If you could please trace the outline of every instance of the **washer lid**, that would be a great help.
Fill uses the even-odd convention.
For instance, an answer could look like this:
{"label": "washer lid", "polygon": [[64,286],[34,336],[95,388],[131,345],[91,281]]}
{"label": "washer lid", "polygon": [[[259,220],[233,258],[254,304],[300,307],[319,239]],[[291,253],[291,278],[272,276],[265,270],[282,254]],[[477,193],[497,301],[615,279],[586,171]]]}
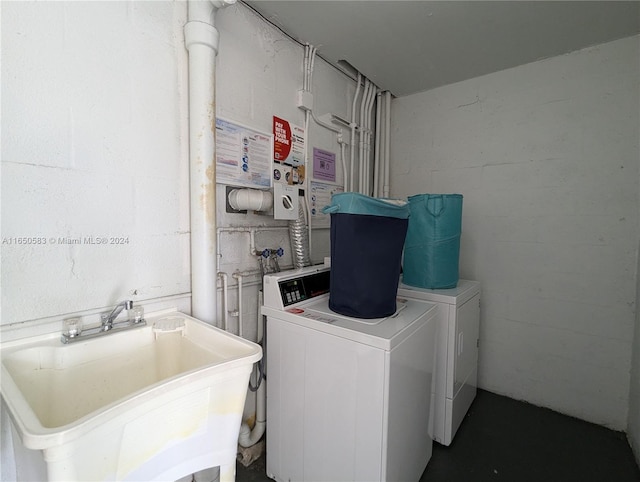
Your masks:
{"label": "washer lid", "polygon": [[459,280],[457,287],[449,289],[428,289],[420,288],[408,285],[400,282],[397,295],[413,299],[418,299],[433,302],[445,303],[455,305],[461,305],[480,292],[480,283],[476,281],[464,280]]}
{"label": "washer lid", "polygon": [[268,317],[277,318],[316,330],[386,350],[390,350],[413,333],[419,327],[431,318],[436,316],[437,310],[435,305],[418,300],[398,299],[398,309],[395,314],[389,317],[376,319],[363,319],[347,317],[334,312],[328,307],[328,297],[288,308],[283,311],[263,307],[262,313]]}

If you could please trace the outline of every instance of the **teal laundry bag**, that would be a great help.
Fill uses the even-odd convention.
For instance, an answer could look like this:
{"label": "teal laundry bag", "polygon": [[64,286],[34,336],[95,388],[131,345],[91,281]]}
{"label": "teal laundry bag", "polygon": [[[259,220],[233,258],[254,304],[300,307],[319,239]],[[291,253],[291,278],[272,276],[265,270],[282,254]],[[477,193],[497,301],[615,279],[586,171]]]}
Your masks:
{"label": "teal laundry bag", "polygon": [[430,289],[446,289],[456,287],[459,279],[459,260],[463,198],[462,194],[421,194],[408,197],[410,214],[403,256],[403,276],[402,280],[405,284],[416,287]]}
{"label": "teal laundry bag", "polygon": [[330,238],[331,262],[329,308],[336,313],[351,317],[368,319],[385,317],[395,314],[397,289],[400,278],[403,248],[408,225],[409,209],[406,201],[374,198],[357,193],[347,192],[332,195],[331,205],[324,208],[323,212],[331,215]]}

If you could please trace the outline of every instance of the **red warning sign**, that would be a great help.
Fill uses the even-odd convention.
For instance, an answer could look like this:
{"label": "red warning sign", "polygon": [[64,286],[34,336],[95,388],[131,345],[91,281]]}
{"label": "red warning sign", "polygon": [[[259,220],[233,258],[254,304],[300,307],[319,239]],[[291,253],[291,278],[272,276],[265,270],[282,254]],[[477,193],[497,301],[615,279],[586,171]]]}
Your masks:
{"label": "red warning sign", "polygon": [[289,122],[275,116],[274,115],[273,120],[274,148],[274,160],[277,162],[285,162],[290,156],[292,145],[292,141],[291,128]]}

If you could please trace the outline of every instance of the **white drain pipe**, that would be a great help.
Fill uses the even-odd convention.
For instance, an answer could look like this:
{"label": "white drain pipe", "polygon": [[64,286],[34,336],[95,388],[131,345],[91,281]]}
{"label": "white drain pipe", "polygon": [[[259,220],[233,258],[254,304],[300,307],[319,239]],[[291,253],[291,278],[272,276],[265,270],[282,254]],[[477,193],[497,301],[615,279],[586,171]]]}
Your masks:
{"label": "white drain pipe", "polygon": [[[256,394],[255,402],[256,404],[256,418],[254,426],[252,430],[245,421],[241,425],[238,444],[245,448],[255,445],[262,437],[266,430],[266,380],[258,378],[257,382],[259,385]],[[257,325],[257,342],[264,346],[264,335],[262,315],[260,311],[260,307],[263,303],[263,292],[259,289],[258,296]],[[262,377],[262,372],[258,370],[258,377]]]}
{"label": "white drain pipe", "polygon": [[[190,173],[190,225],[192,316],[215,325],[217,314],[217,304],[216,281],[217,275],[216,198],[215,125],[215,58],[218,51],[219,35],[214,26],[215,14],[216,10],[228,4],[233,4],[237,0],[213,0],[207,1],[189,0],[188,5],[188,20],[184,27],[185,45],[188,51],[189,85],[189,151]],[[236,466],[225,466],[222,475],[218,468],[207,469],[193,474],[193,479],[198,482],[206,482],[217,479],[221,475],[223,480],[233,480]]]}
{"label": "white drain pipe", "polygon": [[215,140],[215,59],[218,49],[219,34],[213,25],[216,8],[211,1],[188,1],[188,21],[184,27],[185,43],[189,55],[189,123],[190,179],[191,266],[192,316],[211,324],[215,323],[217,313],[216,298],[216,237]]}
{"label": "white drain pipe", "polygon": [[208,1],[190,0],[188,4],[188,21],[184,26],[185,44],[189,54],[189,139],[190,161],[190,185],[192,316],[213,324],[217,316],[216,295],[216,255],[217,251],[216,238],[216,191],[215,134],[215,58],[218,51],[219,35],[214,26],[215,13],[218,8],[235,3],[236,0],[212,0]]}

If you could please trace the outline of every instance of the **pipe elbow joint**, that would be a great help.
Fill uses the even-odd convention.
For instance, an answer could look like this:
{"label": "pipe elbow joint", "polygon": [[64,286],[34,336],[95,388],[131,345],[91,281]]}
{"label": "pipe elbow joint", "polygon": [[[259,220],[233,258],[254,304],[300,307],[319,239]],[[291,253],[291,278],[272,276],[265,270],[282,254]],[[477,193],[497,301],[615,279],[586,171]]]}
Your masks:
{"label": "pipe elbow joint", "polygon": [[243,447],[246,448],[250,447],[254,445],[260,440],[266,429],[266,421],[257,421],[252,431],[246,423],[242,423],[238,440],[238,444]]}

